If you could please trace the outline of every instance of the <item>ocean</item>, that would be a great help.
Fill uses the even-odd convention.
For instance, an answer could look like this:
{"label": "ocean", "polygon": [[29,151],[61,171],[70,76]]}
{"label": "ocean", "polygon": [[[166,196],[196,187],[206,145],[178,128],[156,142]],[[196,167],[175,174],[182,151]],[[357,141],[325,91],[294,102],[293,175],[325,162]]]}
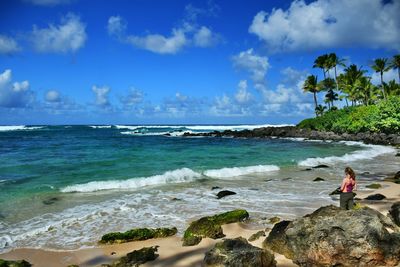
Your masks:
{"label": "ocean", "polygon": [[[0,253],[18,247],[42,248],[64,250],[94,246],[104,233],[115,231],[124,231],[137,227],[178,227],[178,235],[182,235],[191,220],[204,216],[239,208],[247,209],[252,217],[248,225],[256,227],[268,227],[268,218],[278,216],[284,219],[291,219],[306,214],[323,205],[338,204],[338,200],[330,198],[329,193],[339,186],[342,179],[345,166],[351,166],[356,170],[361,190],[370,182],[383,179],[386,173],[397,171],[398,161],[394,156],[396,151],[393,147],[370,145],[355,142],[333,142],[298,139],[253,139],[198,137],[181,137],[186,132],[208,132],[216,130],[233,130],[252,129],[269,125],[67,125],[63,126],[0,126]],[[219,190],[231,190],[237,194],[220,199],[215,198]],[[329,168],[311,169],[318,164],[327,164]],[[312,182],[315,177],[323,177],[324,182]]]}

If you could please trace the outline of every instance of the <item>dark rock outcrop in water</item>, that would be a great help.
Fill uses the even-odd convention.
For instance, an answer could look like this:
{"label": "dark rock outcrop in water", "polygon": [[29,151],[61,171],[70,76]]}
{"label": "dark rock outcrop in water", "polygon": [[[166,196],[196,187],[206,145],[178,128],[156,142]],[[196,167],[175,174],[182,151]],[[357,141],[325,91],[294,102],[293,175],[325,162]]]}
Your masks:
{"label": "dark rock outcrop in water", "polygon": [[146,263],[146,262],[155,260],[155,259],[160,255],[156,254],[158,246],[154,246],[156,247],[145,247],[139,250],[135,250],[127,254],[126,256],[122,257],[111,264],[102,265],[102,266],[111,267],[126,267],[139,266],[142,264]]}
{"label": "dark rock outcrop in water", "polygon": [[380,194],[373,194],[375,195],[370,195],[365,198],[365,200],[382,200],[386,198],[384,195]]}
{"label": "dark rock outcrop in water", "polygon": [[243,221],[249,217],[248,211],[244,210],[235,210],[212,216],[203,217],[196,221],[192,222],[185,232],[183,239],[183,246],[191,246],[196,245],[200,243],[203,237],[207,237],[215,239],[224,237],[223,231],[221,225],[226,224]]}
{"label": "dark rock outcrop in water", "polygon": [[[344,210],[334,206],[327,206],[321,208],[310,214],[291,222],[287,221],[283,221],[275,225],[262,245],[293,260],[297,264],[301,266],[395,266],[400,263],[400,228],[394,224],[391,220],[377,211],[370,208],[363,208],[355,210]],[[386,228],[390,228],[393,232],[389,232]]]}
{"label": "dark rock outcrop in water", "polygon": [[243,238],[239,237],[234,239],[227,239],[221,242],[217,243],[213,249],[209,250],[206,254],[203,262],[203,266],[215,267],[216,266],[233,266],[252,267],[256,266],[265,267],[272,267],[276,266],[276,262],[272,253],[267,250],[262,249],[251,245]]}
{"label": "dark rock outcrop in water", "polygon": [[320,177],[317,177],[312,181],[315,182],[325,181],[326,180]]}
{"label": "dark rock outcrop in water", "polygon": [[283,127],[267,127],[257,128],[253,130],[247,130],[237,131],[227,130],[221,132],[217,131],[206,133],[191,133],[187,132],[182,135],[187,137],[194,136],[226,137],[251,138],[269,138],[273,137],[286,138],[301,138],[321,140],[348,141],[362,141],[366,143],[377,144],[396,145],[400,145],[400,135],[396,134],[372,133],[367,132],[365,133],[350,134],[346,133],[340,134],[332,132],[323,132],[306,129],[301,129],[295,126],[285,126]]}
{"label": "dark rock outcrop in water", "polygon": [[312,167],[314,169],[325,168],[329,168],[329,166],[324,164],[322,164]]}
{"label": "dark rock outcrop in water", "polygon": [[395,202],[391,207],[389,211],[390,216],[396,225],[400,226],[400,202]]}
{"label": "dark rock outcrop in water", "polygon": [[232,191],[228,190],[223,190],[219,192],[218,192],[216,196],[217,196],[218,199],[220,199],[227,196],[231,195],[235,195],[236,193]]}

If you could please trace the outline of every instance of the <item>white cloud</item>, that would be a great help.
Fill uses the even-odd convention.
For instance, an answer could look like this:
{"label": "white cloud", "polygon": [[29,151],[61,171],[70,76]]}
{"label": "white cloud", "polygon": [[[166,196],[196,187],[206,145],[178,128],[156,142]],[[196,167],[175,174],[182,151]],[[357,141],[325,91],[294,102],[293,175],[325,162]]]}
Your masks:
{"label": "white cloud", "polygon": [[111,16],[108,20],[107,29],[108,33],[112,36],[121,37],[125,32],[127,27],[127,23],[119,16]]}
{"label": "white cloud", "polygon": [[45,98],[46,102],[53,102],[51,103],[59,102],[61,101],[60,94],[58,91],[54,90],[50,90],[45,94]]}
{"label": "white cloud", "polygon": [[195,46],[202,47],[208,47],[213,46],[218,43],[219,39],[219,37],[208,28],[204,26],[202,26],[194,35],[193,37],[193,41],[195,45]]}
{"label": "white cloud", "polygon": [[181,50],[189,42],[186,38],[185,33],[182,29],[173,29],[171,34],[172,35],[168,37],[158,34],[151,34],[144,36],[137,36],[131,35],[126,37],[126,41],[131,44],[137,47],[157,53],[162,54],[174,54]]}
{"label": "white cloud", "polygon": [[140,90],[132,87],[130,90],[129,94],[127,96],[121,97],[120,101],[124,104],[125,108],[131,108],[136,105],[143,102],[144,97],[144,93]]}
{"label": "white cloud", "polygon": [[12,54],[17,52],[21,49],[20,48],[15,40],[12,38],[4,35],[0,35],[0,54]]}
{"label": "white cloud", "polygon": [[[388,71],[383,73],[383,81],[387,83],[392,80],[394,80],[397,82],[399,82],[398,74],[397,70],[393,69],[391,69]],[[380,85],[381,83],[380,73],[374,72],[372,74],[371,82],[376,85]]]}
{"label": "white cloud", "polygon": [[270,66],[267,57],[259,56],[254,53],[253,49],[248,49],[250,50],[240,52],[239,54],[232,57],[233,63],[235,67],[241,69],[245,70],[251,74],[251,77],[257,89],[261,89],[265,87],[265,77],[268,70]]}
{"label": "white cloud", "polygon": [[380,0],[371,0],[367,1],[363,0],[318,0],[308,4],[301,0],[295,0],[291,4],[288,10],[277,9],[273,9],[270,14],[264,11],[260,11],[254,18],[252,23],[248,31],[256,35],[265,42],[268,48],[272,51],[284,51],[313,50],[335,47],[357,47],[382,48],[400,50],[400,1],[385,2]]}
{"label": "white cloud", "polygon": [[0,107],[13,108],[24,108],[30,106],[34,101],[34,96],[33,92],[29,88],[30,86],[28,81],[16,82],[12,83],[12,72],[9,68],[2,73],[0,73]]}
{"label": "white cloud", "polygon": [[105,108],[110,106],[108,95],[111,89],[107,86],[98,87],[95,85],[93,86],[92,87],[92,91],[95,95],[95,104],[100,107]]}
{"label": "white cloud", "polygon": [[48,53],[62,53],[75,52],[84,46],[87,36],[85,29],[86,25],[82,23],[79,17],[71,13],[70,13],[61,19],[61,24],[57,25],[50,24],[47,28],[38,28],[35,24],[32,31],[31,37],[35,50],[39,52]]}
{"label": "white cloud", "polygon": [[128,43],[135,47],[160,54],[175,54],[182,50],[185,47],[192,45],[199,47],[208,47],[216,45],[220,39],[219,35],[213,32],[207,27],[203,26],[199,27],[196,25],[186,21],[182,25],[181,27],[173,28],[170,35],[168,36],[160,34],[147,34],[142,36],[136,35],[131,35],[126,33],[127,25],[126,21],[120,16],[112,16],[108,19],[107,30],[109,35],[124,43]]}
{"label": "white cloud", "polygon": [[247,80],[241,80],[238,85],[238,89],[235,95],[235,97],[236,101],[240,104],[245,104],[250,102],[252,98],[252,96],[247,90]]}

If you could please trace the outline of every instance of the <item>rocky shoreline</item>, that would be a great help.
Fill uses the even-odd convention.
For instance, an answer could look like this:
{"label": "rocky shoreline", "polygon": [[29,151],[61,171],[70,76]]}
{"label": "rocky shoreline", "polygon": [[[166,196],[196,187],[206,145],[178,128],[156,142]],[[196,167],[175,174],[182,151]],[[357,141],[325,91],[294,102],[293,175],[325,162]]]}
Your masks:
{"label": "rocky shoreline", "polygon": [[332,132],[324,132],[306,129],[302,129],[295,126],[286,126],[282,127],[269,127],[257,128],[253,130],[231,131],[233,130],[215,131],[207,133],[193,133],[185,132],[182,136],[187,137],[205,136],[212,137],[224,137],[247,138],[302,138],[314,140],[352,141],[360,141],[368,144],[391,145],[395,146],[400,145],[400,135],[398,134],[372,133],[368,132],[353,134],[346,133],[340,134]]}

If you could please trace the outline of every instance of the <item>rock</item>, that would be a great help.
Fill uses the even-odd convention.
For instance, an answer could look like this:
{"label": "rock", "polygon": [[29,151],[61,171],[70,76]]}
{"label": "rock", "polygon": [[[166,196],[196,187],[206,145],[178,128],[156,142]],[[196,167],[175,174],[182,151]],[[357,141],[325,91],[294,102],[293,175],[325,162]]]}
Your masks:
{"label": "rock", "polygon": [[69,265],[66,267],[79,267],[79,265],[71,264],[73,265]]}
{"label": "rock", "polygon": [[220,199],[226,196],[233,195],[237,194],[236,193],[232,191],[228,190],[223,190],[217,193],[217,198]]}
{"label": "rock", "polygon": [[367,185],[366,188],[374,189],[378,189],[382,187],[382,185],[377,183],[372,183],[374,184]]}
{"label": "rock", "polygon": [[143,228],[138,228],[127,231],[122,233],[120,232],[114,232],[103,235],[99,242],[104,244],[105,243],[111,244],[112,243],[121,243],[133,241],[145,240],[155,238],[159,238],[171,236],[177,234],[177,227],[171,228],[159,228],[155,229]]}
{"label": "rock", "polygon": [[214,247],[214,248],[205,253],[205,257],[203,262],[203,266],[215,267],[224,266],[252,267],[256,266],[265,267],[272,267],[276,266],[276,262],[273,254],[267,250],[262,249],[251,245],[243,238],[239,237],[234,239],[227,239],[221,242],[218,242]]}
{"label": "rock", "polygon": [[313,181],[314,182],[324,181],[326,180],[320,177],[316,177]]}
{"label": "rock", "polygon": [[[343,210],[338,207],[330,205],[319,209],[310,214],[291,222],[285,221],[276,224],[264,242],[263,246],[284,255],[300,266],[394,266],[400,263],[400,228],[394,224],[391,220],[377,211],[367,207],[356,210]],[[389,232],[387,228],[389,228],[394,232]]]}
{"label": "rock", "polygon": [[273,216],[275,217],[271,217],[269,220],[270,225],[271,224],[275,224],[279,222],[280,221],[282,220],[278,217],[277,216]]}
{"label": "rock", "polygon": [[12,261],[11,261],[0,259],[0,267],[31,267],[32,265],[28,262],[24,260]]}
{"label": "rock", "polygon": [[155,259],[160,255],[156,254],[158,247],[159,246],[155,246],[153,247],[145,247],[139,250],[135,250],[129,253],[125,256],[115,261],[110,265],[110,264],[103,265],[103,266],[112,267],[129,267],[138,266],[147,262],[155,260]]}
{"label": "rock", "polygon": [[259,231],[249,237],[248,240],[249,241],[251,242],[257,240],[262,236],[266,236],[264,231],[260,230],[262,231]]}
{"label": "rock", "polygon": [[400,171],[399,171],[394,175],[394,179],[399,180],[400,180]]}
{"label": "rock", "polygon": [[400,152],[397,152],[399,153],[395,153],[397,154],[394,156],[399,157],[400,157]]}
{"label": "rock", "polygon": [[340,187],[338,187],[338,188],[331,192],[329,195],[334,195],[341,194],[342,193],[340,189]]}
{"label": "rock", "polygon": [[322,168],[329,168],[329,166],[327,165],[322,164],[312,167],[313,169]]}
{"label": "rock", "polygon": [[382,200],[386,198],[384,195],[380,194],[373,194],[375,195],[370,195],[365,198],[365,200]]}
{"label": "rock", "polygon": [[214,186],[210,189],[212,190],[221,189],[219,186]]}
{"label": "rock", "polygon": [[174,198],[171,199],[171,201],[182,201],[182,199],[174,197]]}
{"label": "rock", "polygon": [[395,202],[391,207],[389,211],[390,217],[397,226],[400,226],[400,202]]}
{"label": "rock", "polygon": [[56,202],[60,200],[60,198],[56,197],[50,197],[52,198],[48,198],[42,201],[43,204],[48,205],[54,204]]}
{"label": "rock", "polygon": [[286,181],[291,180],[293,179],[290,177],[285,177],[287,178],[283,178],[282,181]]}
{"label": "rock", "polygon": [[225,236],[223,233],[221,225],[226,224],[243,221],[249,217],[248,211],[244,210],[234,210],[228,212],[212,216],[203,217],[196,221],[192,222],[184,233],[183,242],[183,246],[191,246],[196,245],[201,242],[203,237],[207,237],[215,239],[221,238]]}
{"label": "rock", "polygon": [[111,255],[116,255],[116,251],[115,253],[114,251],[109,254]]}
{"label": "rock", "polygon": [[312,168],[305,168],[307,169],[303,169],[302,171],[312,171]]}

